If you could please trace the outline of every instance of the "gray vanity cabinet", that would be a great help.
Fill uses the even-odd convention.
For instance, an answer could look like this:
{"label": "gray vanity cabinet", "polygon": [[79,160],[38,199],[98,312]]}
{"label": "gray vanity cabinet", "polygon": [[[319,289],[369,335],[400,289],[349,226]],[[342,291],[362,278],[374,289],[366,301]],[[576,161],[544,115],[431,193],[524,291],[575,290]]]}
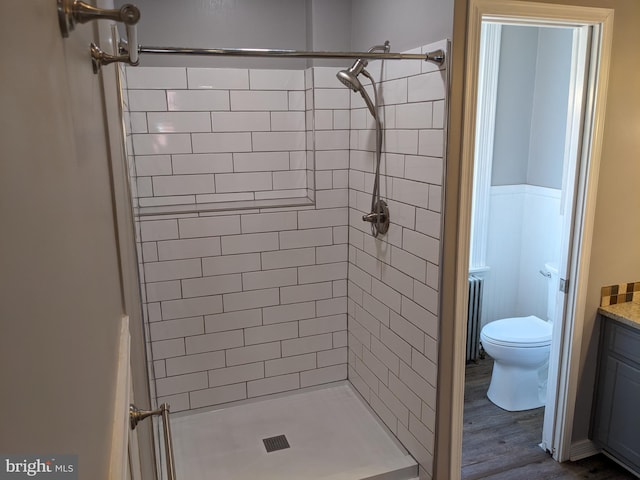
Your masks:
{"label": "gray vanity cabinet", "polygon": [[634,328],[609,318],[601,316],[602,325],[600,342],[598,371],[591,434],[592,440],[608,454],[636,472],[640,472],[640,329]]}

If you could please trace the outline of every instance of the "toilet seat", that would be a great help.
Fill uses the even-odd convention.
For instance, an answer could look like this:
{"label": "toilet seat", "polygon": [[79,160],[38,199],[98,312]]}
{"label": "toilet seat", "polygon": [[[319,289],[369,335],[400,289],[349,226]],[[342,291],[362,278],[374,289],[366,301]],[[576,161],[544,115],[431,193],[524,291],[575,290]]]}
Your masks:
{"label": "toilet seat", "polygon": [[537,347],[550,345],[552,334],[552,325],[535,316],[530,316],[526,317],[517,317],[509,318],[493,321],[483,327],[481,334],[482,341],[508,347],[527,348]]}

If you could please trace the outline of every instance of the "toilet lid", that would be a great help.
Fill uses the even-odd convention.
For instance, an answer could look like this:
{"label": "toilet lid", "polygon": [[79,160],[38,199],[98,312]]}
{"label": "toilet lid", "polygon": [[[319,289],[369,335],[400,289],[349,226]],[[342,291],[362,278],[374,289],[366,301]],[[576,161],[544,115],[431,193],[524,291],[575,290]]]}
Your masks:
{"label": "toilet lid", "polygon": [[482,336],[491,342],[504,345],[525,345],[529,347],[546,345],[550,344],[552,335],[552,324],[544,321],[535,316],[530,316],[526,317],[517,317],[498,320],[488,323],[482,330]]}

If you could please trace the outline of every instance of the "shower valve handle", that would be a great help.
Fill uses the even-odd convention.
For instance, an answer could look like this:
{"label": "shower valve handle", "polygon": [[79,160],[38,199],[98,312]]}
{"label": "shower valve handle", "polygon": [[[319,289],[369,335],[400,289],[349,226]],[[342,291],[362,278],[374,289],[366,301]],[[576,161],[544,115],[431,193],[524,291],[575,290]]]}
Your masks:
{"label": "shower valve handle", "polygon": [[371,213],[364,215],[363,214],[362,220],[367,222],[376,223],[380,220],[381,224],[385,222],[386,216],[384,213],[380,213],[372,212]]}
{"label": "shower valve handle", "polygon": [[372,212],[370,213],[366,213],[368,214],[362,216],[362,220],[365,222],[376,223],[381,223],[381,224],[385,223],[387,219],[387,215],[381,212],[380,213]]}
{"label": "shower valve handle", "polygon": [[366,222],[370,222],[375,232],[375,237],[379,234],[384,234],[388,231],[390,220],[389,210],[385,201],[380,199],[373,205],[372,212],[362,216],[362,220]]}

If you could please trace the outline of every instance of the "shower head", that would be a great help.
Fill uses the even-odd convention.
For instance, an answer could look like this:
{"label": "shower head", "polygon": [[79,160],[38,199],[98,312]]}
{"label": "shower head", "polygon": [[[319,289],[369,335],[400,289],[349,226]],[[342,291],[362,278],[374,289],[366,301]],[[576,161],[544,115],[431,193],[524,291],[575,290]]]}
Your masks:
{"label": "shower head", "polygon": [[365,69],[368,63],[367,60],[358,58],[350,68],[346,70],[342,70],[337,73],[337,78],[346,86],[356,92],[360,92],[360,93],[373,117],[377,119],[377,114],[373,104],[372,103],[370,98],[361,82],[358,80],[357,76],[361,73],[371,79],[371,77]]}
{"label": "shower head", "polygon": [[360,81],[348,70],[342,70],[337,73],[337,78],[346,86],[356,92],[360,91],[363,87]]}
{"label": "shower head", "polygon": [[350,88],[355,92],[357,92],[363,89],[361,82],[357,78],[358,75],[363,72],[365,68],[368,64],[367,60],[359,58],[354,63],[349,69],[338,72],[337,77],[344,85]]}

